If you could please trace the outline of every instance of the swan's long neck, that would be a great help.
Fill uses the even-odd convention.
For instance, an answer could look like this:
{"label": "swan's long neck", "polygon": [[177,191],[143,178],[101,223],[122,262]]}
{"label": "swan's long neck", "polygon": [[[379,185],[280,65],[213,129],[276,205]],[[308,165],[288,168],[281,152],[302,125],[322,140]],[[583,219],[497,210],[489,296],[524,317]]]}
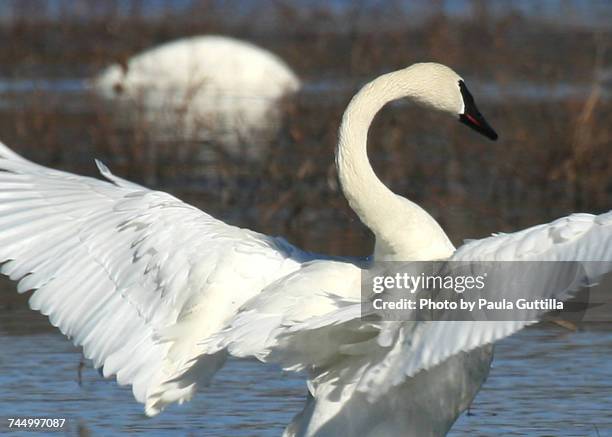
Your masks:
{"label": "swan's long neck", "polygon": [[370,228],[376,237],[375,258],[379,260],[420,260],[445,258],[451,255],[454,248],[443,231],[431,216],[416,204],[396,195],[383,184],[373,171],[367,155],[367,136],[370,125],[378,111],[388,102],[405,97],[423,101],[423,77],[409,77],[412,70],[406,69],[381,76],[363,87],[350,102],[344,114],[339,133],[339,141],[336,153],[336,163],[342,189],[351,207],[358,215],[363,223]]}

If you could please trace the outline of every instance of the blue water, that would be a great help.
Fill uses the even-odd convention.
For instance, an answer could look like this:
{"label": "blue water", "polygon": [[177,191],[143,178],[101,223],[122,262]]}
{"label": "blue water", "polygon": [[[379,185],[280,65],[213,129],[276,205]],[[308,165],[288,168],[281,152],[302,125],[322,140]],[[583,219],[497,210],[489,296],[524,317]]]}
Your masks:
{"label": "blue water", "polygon": [[[46,320],[25,309],[0,310],[0,401],[1,433],[6,431],[6,417],[23,416],[67,417],[67,430],[56,435],[75,435],[81,425],[95,436],[132,434],[158,436],[279,436],[294,414],[300,410],[306,391],[301,378],[252,361],[231,361],[218,375],[211,387],[202,391],[190,402],[181,406],[174,405],[155,418],[147,418],[127,387],[120,387],[113,381],[104,379],[88,365],[83,369],[81,387],[77,381],[77,371],[81,355],[61,334],[48,328]],[[612,331],[593,326],[574,333],[550,324],[524,330],[498,343],[490,376],[471,408],[471,415],[463,414],[449,435],[501,435],[612,436]],[[28,436],[46,434],[29,431],[10,434]]]}

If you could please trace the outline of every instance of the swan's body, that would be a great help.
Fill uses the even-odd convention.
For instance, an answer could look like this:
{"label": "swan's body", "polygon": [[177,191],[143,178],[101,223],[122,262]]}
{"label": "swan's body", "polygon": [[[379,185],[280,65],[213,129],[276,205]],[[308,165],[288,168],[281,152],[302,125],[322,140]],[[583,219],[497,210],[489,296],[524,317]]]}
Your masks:
{"label": "swan's body", "polygon": [[[334,259],[306,253],[279,239],[227,225],[167,194],[149,190],[116,177],[99,165],[108,182],[72,175],[32,164],[3,146],[0,150],[0,255],[2,272],[19,281],[19,292],[36,289],[29,303],[74,340],[107,376],[116,374],[119,384],[132,384],[135,397],[150,416],[159,413],[168,403],[189,400],[199,385],[207,383],[229,354],[280,363],[285,369],[308,372],[309,396],[305,406],[286,430],[287,436],[390,435],[443,435],[471,402],[488,373],[493,342],[522,328],[530,322],[386,322],[361,320],[360,281],[364,264],[356,260]],[[350,205],[376,236],[374,260],[498,259],[507,260],[612,260],[612,212],[598,216],[579,214],[513,234],[496,236],[467,244],[456,251],[437,222],[419,206],[391,192],[376,176],[368,162],[366,149],[368,125],[386,102],[404,97],[455,116],[490,138],[497,138],[478,111],[460,76],[440,64],[420,64],[382,76],[364,87],[350,103],[343,118],[336,158],[340,182]],[[568,289],[554,291],[565,299]],[[589,275],[590,282],[605,272]]]}
{"label": "swan's body", "polygon": [[155,136],[179,136],[194,139],[212,139],[220,141],[232,150],[241,142],[253,142],[258,134],[273,133],[279,121],[278,99],[299,89],[300,83],[293,71],[276,55],[250,43],[223,36],[198,36],[173,41],[145,51],[129,59],[125,65],[112,64],[91,81],[95,90],[106,99],[118,99],[127,104],[130,112],[142,111],[149,129],[155,129]]}

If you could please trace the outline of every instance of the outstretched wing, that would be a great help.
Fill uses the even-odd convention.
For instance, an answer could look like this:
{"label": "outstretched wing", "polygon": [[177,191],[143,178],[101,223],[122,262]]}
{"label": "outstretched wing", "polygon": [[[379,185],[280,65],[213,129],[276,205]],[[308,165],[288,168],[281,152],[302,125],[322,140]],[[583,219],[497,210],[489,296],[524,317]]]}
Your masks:
{"label": "outstretched wing", "polygon": [[99,169],[109,182],[49,169],[25,160],[0,143],[0,272],[19,282],[17,291],[35,290],[30,299],[30,306],[48,316],[52,324],[83,348],[85,356],[92,359],[96,367],[103,366],[105,376],[116,374],[119,384],[131,384],[137,400],[146,404],[146,414],[157,414],[168,402],[189,400],[199,383],[206,382],[224,362],[224,353],[193,361],[201,351],[196,343],[219,330],[242,304],[260,292],[266,285],[298,268],[310,256],[282,240],[228,225],[166,193],[150,190],[112,175],[104,166],[98,163]]}
{"label": "outstretched wing", "polygon": [[[428,369],[461,352],[468,352],[512,334],[534,320],[500,321],[362,321],[359,291],[360,269],[321,262],[326,276],[331,278],[330,271],[344,277],[322,283],[308,265],[272,285],[247,304],[228,327],[209,339],[216,344],[211,350],[226,350],[238,356],[253,355],[264,361],[280,362],[286,369],[310,371],[312,384],[322,381],[354,385],[357,390],[368,393],[369,399],[373,401],[393,387],[422,370]],[[597,216],[577,214],[512,234],[502,234],[469,243],[458,249],[451,261],[606,261],[591,264],[581,273],[585,275],[558,288],[550,286],[557,283],[554,277],[539,277],[532,294],[553,293],[546,296],[567,299],[576,284],[593,284],[604,274],[612,269],[612,212]],[[260,335],[240,327],[261,325]],[[298,313],[299,308],[310,309]],[[289,317],[293,313],[300,317]]]}
{"label": "outstretched wing", "polygon": [[[534,280],[530,292],[533,297],[555,297],[563,301],[578,291],[577,286],[595,285],[601,277],[612,270],[612,211],[598,216],[587,214],[574,214],[546,224],[536,226],[511,234],[499,234],[480,240],[472,241],[460,247],[450,261],[576,261],[584,264],[584,269],[574,272],[579,276],[570,281],[557,281],[556,269],[542,269]],[[426,322],[416,327],[397,354],[396,364],[400,365],[406,375],[410,376],[422,369],[426,369],[461,351],[468,351],[503,338],[536,321],[536,316],[531,320]],[[490,293],[503,293],[505,290],[489,290]],[[560,284],[557,288],[550,288],[550,284]]]}

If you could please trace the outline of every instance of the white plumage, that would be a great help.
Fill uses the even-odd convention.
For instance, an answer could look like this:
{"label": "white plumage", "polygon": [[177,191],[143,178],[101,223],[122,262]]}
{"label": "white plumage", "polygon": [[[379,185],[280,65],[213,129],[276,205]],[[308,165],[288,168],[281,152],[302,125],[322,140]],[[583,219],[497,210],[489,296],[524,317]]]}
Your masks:
{"label": "white plumage", "polygon": [[[96,366],[104,365],[104,375],[116,374],[119,384],[133,384],[134,395],[150,415],[159,413],[168,403],[185,401],[222,366],[227,354],[280,363],[286,370],[307,372],[309,393],[305,407],[284,432],[287,436],[388,435],[443,435],[470,403],[488,374],[493,342],[522,328],[530,321],[496,322],[390,322],[361,320],[361,270],[368,267],[366,260],[325,258],[301,251],[286,241],[230,226],[165,193],[152,191],[112,175],[103,165],[97,164],[108,182],[52,170],[25,160],[4,146],[0,146],[0,256],[3,272],[19,282],[19,292],[36,289],[29,302],[85,350]],[[336,159],[340,182],[350,205],[376,236],[374,260],[474,260],[605,261],[598,270],[590,270],[577,282],[592,283],[609,270],[612,259],[612,212],[600,215],[577,214],[512,234],[503,234],[468,243],[456,251],[437,222],[419,206],[391,192],[375,175],[367,159],[367,132],[374,115],[389,101],[405,97],[469,121],[465,123],[492,138],[497,137],[476,109],[459,76],[440,64],[418,64],[374,79],[353,98],[343,117]],[[534,295],[549,293],[563,300],[574,287],[556,287],[555,278],[543,277],[532,283]]]}
{"label": "white plumage", "polygon": [[[355,266],[328,261],[312,263],[276,282],[246,304],[229,327],[206,341],[210,351],[227,350],[236,357],[254,356],[265,362],[281,363],[286,370],[308,372],[311,393],[315,396],[305,407],[307,419],[300,417],[285,435],[415,435],[443,435],[470,402],[487,375],[490,352],[482,348],[538,320],[492,321],[399,322],[363,322],[360,289],[361,271]],[[612,270],[612,211],[601,215],[577,214],[513,234],[503,234],[465,244],[452,255],[450,261],[585,261],[588,275],[577,279],[580,283],[595,284],[602,275]],[[548,284],[555,284],[556,277],[539,276],[532,282],[534,296],[546,292]],[[578,289],[552,288],[555,297],[565,299]],[[455,411],[441,409],[447,402],[452,404],[454,398],[459,406]],[[465,399],[453,394],[459,384]],[[356,401],[364,408],[357,414],[354,410]],[[256,333],[241,328],[259,326]],[[441,377],[451,379],[440,383]]]}
{"label": "white plumage", "polygon": [[[84,353],[98,367],[104,365],[104,376],[116,374],[119,384],[132,384],[136,400],[146,403],[147,414],[157,414],[168,402],[188,400],[196,387],[195,382],[207,382],[208,372],[186,375],[184,380],[167,382],[179,375],[189,363],[198,340],[216,332],[236,309],[270,282],[296,269],[306,255],[281,240],[227,225],[165,193],[152,191],[114,176],[100,164],[100,171],[114,183],[73,175],[39,166],[19,157],[2,145],[0,155],[0,257],[4,262],[1,271],[19,282],[19,292],[36,289],[30,300],[31,307],[49,316],[50,322],[84,349]],[[203,359],[209,365],[211,376],[223,362],[224,354]]]}
{"label": "white plumage", "polygon": [[278,129],[280,115],[278,100],[285,95],[296,92],[300,87],[300,81],[287,64],[276,55],[250,43],[225,36],[197,36],[172,41],[145,51],[131,58],[123,65],[116,64],[108,67],[92,80],[93,89],[103,97],[127,104],[126,112],[132,120],[141,111],[148,128],[158,138],[214,139],[225,144],[229,151],[237,152],[239,143],[253,143]]}

